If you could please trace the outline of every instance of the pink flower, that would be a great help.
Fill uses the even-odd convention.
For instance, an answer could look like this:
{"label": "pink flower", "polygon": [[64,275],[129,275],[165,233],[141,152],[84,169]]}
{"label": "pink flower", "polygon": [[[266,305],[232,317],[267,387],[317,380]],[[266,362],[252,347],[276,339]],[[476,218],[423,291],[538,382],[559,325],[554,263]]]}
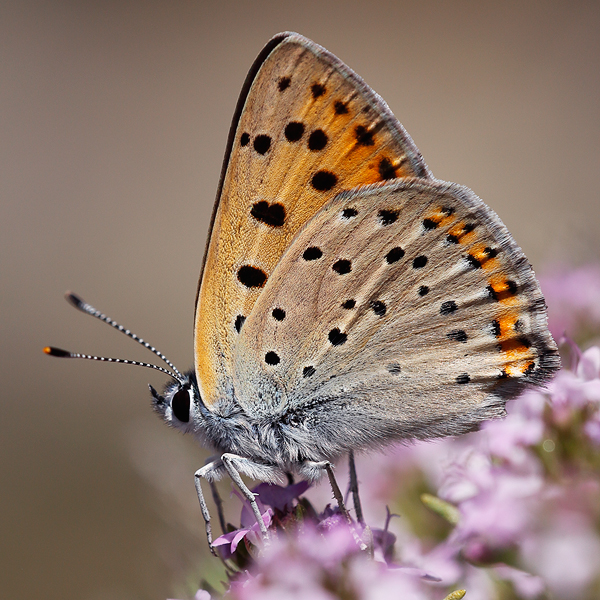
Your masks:
{"label": "pink flower", "polygon": [[374,561],[360,551],[349,529],[343,526],[332,529],[324,535],[308,522],[300,536],[279,536],[266,546],[247,577],[237,582],[231,589],[231,599],[238,600],[332,600],[349,596],[358,600],[387,600],[393,597],[401,597],[406,600],[427,600],[431,598],[421,578],[401,569],[389,569],[385,564]]}
{"label": "pink flower", "polygon": [[600,539],[597,531],[587,517],[581,513],[561,510],[553,513],[548,525],[532,536],[525,538],[523,545],[523,554],[526,565],[541,576],[556,597],[572,600],[582,597],[590,584],[597,577],[600,570]]}
{"label": "pink flower", "polygon": [[[247,536],[254,545],[260,543],[260,529],[256,520],[253,515],[253,524],[222,535],[213,541],[213,545],[220,553],[224,559],[230,558],[236,551],[239,544]],[[273,512],[268,508],[265,512],[261,512],[261,516],[264,523],[268,529],[272,521]]]}
{"label": "pink flower", "polygon": [[[284,487],[278,485],[263,483],[255,487],[252,491],[257,496],[256,500],[264,523],[267,528],[272,524],[274,510],[280,513],[291,510],[294,501],[309,488],[309,484],[305,481]],[[224,559],[228,559],[235,553],[240,542],[247,537],[255,545],[260,543],[259,525],[248,501],[243,499],[239,493],[234,492],[243,502],[240,520],[241,526],[240,528],[220,536],[213,542],[213,546],[217,548]],[[265,505],[272,508],[266,510]]]}
{"label": "pink flower", "polygon": [[514,586],[518,594],[524,598],[529,599],[537,598],[545,589],[545,584],[542,578],[512,567],[505,565],[496,565],[493,569],[496,575],[506,581],[510,581]]}
{"label": "pink flower", "polygon": [[549,325],[551,331],[555,338],[559,339],[566,333],[573,337],[577,336],[585,329],[597,330],[600,326],[600,267],[595,265],[589,265],[577,269],[567,268],[559,268],[540,277],[541,287],[548,305]]}
{"label": "pink flower", "polygon": [[523,463],[528,457],[528,448],[537,444],[542,440],[544,432],[543,411],[547,401],[543,394],[531,390],[514,402],[510,402],[507,406],[507,418],[500,420],[489,421],[481,427],[484,432],[477,438],[483,443],[487,444],[490,454],[517,463]]}

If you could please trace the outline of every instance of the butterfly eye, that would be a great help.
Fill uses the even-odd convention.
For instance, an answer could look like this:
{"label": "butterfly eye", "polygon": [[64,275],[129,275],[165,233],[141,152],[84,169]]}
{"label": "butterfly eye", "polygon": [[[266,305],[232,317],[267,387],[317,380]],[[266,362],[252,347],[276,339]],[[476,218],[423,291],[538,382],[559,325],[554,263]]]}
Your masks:
{"label": "butterfly eye", "polygon": [[190,408],[190,398],[188,390],[184,388],[175,393],[171,401],[171,406],[174,416],[180,421],[185,423],[189,422],[190,416],[189,412]]}

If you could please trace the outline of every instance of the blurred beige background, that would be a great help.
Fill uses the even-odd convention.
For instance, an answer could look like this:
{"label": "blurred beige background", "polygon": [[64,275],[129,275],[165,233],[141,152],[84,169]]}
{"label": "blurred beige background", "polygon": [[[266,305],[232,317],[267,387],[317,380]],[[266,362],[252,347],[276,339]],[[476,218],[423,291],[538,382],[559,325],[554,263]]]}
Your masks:
{"label": "blurred beige background", "polygon": [[296,30],[328,48],[360,74],[385,99],[412,136],[436,177],[468,185],[498,212],[538,270],[559,260],[573,265],[600,259],[600,214],[598,192],[600,157],[600,4],[596,2],[439,2],[375,1],[131,2],[18,1],[0,4],[0,131],[2,410],[0,421],[0,597],[105,600],[165,598],[193,567],[206,575],[211,567],[197,566],[205,546],[192,480],[204,454],[152,416],[146,383],[160,387],[166,378],[146,370],[80,361],[60,361],[41,354],[48,343],[78,351],[151,360],[142,348],[66,305],[61,294],[69,288],[159,347],[181,370],[191,366],[193,299],[231,115],[246,72],[262,46],[278,30]]}

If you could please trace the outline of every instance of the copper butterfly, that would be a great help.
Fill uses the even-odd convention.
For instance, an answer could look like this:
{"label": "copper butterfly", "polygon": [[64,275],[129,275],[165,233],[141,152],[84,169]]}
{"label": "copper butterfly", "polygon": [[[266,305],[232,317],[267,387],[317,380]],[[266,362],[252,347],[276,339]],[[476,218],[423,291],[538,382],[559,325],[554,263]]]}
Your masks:
{"label": "copper butterfly", "polygon": [[[528,386],[545,383],[559,367],[558,350],[547,328],[544,298],[528,261],[496,214],[466,187],[434,179],[413,142],[381,98],[338,58],[296,33],[280,33],[269,41],[249,70],[233,119],[197,294],[194,333],[194,369],[183,375],[151,346],[71,294],[68,299],[79,308],[112,324],[152,350],[172,368],[168,372],[173,380],[161,395],[151,388],[155,409],[167,423],[191,434],[213,449],[218,457],[196,473],[196,485],[210,541],[210,518],[200,483],[201,477],[213,481],[228,473],[253,504],[258,521],[265,530],[253,496],[239,475],[272,482],[289,473],[314,481],[340,456],[398,441],[459,434],[474,429],[483,420],[503,416],[505,403]],[[50,355],[101,359],[47,347]]]}

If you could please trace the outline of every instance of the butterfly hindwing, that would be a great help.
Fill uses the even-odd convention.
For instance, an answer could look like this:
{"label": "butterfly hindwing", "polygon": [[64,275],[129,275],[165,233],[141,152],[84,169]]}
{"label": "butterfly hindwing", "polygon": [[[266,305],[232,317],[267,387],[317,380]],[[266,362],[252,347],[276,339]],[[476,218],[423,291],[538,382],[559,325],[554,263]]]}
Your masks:
{"label": "butterfly hindwing", "polygon": [[283,254],[300,228],[308,221],[338,192],[361,185],[403,177],[429,177],[429,172],[412,141],[381,99],[343,63],[319,46],[297,34],[279,34],[267,45],[252,68],[239,101],[233,123],[198,294],[195,322],[195,365],[201,396],[208,407],[214,407],[218,399],[231,394],[232,351],[244,324]]}
{"label": "butterfly hindwing", "polygon": [[530,265],[497,216],[467,188],[442,182],[417,179],[386,183],[340,194],[307,223],[278,264],[244,325],[235,354],[235,385],[245,409],[252,414],[275,413],[285,405],[287,411],[328,402],[337,420],[346,413],[343,445],[364,444],[365,427],[369,427],[370,445],[392,437],[424,437],[461,432],[474,427],[481,420],[503,414],[505,400],[514,396],[528,383],[539,383],[548,379],[559,363],[556,346],[547,330],[544,300]]}

